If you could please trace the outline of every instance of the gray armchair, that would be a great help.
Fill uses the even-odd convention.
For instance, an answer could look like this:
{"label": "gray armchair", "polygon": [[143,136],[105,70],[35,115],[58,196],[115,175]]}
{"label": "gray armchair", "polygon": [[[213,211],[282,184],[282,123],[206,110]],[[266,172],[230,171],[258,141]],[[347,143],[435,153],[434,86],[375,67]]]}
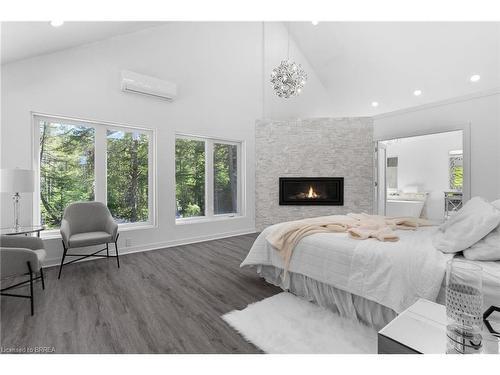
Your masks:
{"label": "gray armchair", "polygon": [[[64,211],[60,229],[63,246],[63,255],[60,266],[58,278],[60,278],[63,266],[88,257],[116,257],[118,268],[120,267],[117,242],[118,238],[118,227],[107,207],[102,202],[77,202],[67,206]],[[105,245],[106,247],[91,254],[68,254],[68,249],[94,245]],[[109,255],[109,243],[114,243],[115,247],[116,255]],[[75,257],[79,257],[64,264],[64,261],[67,256]],[[106,255],[98,254],[103,251],[106,251]]]}
{"label": "gray armchair", "polygon": [[[41,279],[42,285],[42,289],[45,289],[44,278],[42,264],[46,255],[43,242],[40,238],[34,237],[8,236],[0,236],[0,275],[3,283],[5,279],[12,278],[16,276],[29,275],[29,279],[1,289],[0,294],[5,296],[26,298],[30,298],[31,312],[32,316],[34,313],[34,306],[33,283],[36,280]],[[7,293],[6,291],[28,284],[30,285],[30,295]],[[39,276],[35,277],[38,272]]]}

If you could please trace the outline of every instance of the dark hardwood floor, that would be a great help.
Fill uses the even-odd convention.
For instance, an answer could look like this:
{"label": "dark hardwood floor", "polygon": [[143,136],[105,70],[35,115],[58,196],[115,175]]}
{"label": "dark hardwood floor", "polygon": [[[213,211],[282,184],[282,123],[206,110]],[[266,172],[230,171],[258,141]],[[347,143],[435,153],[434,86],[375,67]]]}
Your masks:
{"label": "dark hardwood floor", "polygon": [[254,270],[240,269],[239,265],[246,255],[257,235],[253,234],[147,252],[120,256],[121,269],[117,269],[115,258],[94,260],[70,265],[64,268],[61,279],[57,281],[57,267],[46,269],[46,289],[42,292],[40,284],[35,285],[35,315],[30,317],[29,300],[1,296],[0,334],[2,350],[42,347],[54,348],[56,353],[260,353],[258,349],[246,341],[219,317],[224,314],[280,292],[278,288],[267,284],[257,276]]}

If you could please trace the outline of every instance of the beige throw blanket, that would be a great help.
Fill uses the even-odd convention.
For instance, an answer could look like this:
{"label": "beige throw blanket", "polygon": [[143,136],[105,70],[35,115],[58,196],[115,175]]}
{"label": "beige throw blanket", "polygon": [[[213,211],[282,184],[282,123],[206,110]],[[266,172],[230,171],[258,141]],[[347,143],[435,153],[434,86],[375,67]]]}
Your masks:
{"label": "beige throw blanket", "polygon": [[279,252],[285,263],[285,274],[288,269],[293,250],[300,240],[305,237],[316,233],[347,232],[351,238],[361,240],[370,238],[374,238],[380,241],[398,241],[399,237],[392,231],[398,229],[409,230],[413,230],[421,226],[428,226],[433,225],[428,220],[408,217],[387,217],[375,215],[361,214],[355,214],[351,213],[347,215],[337,215],[305,219],[285,223],[267,236],[266,240]]}

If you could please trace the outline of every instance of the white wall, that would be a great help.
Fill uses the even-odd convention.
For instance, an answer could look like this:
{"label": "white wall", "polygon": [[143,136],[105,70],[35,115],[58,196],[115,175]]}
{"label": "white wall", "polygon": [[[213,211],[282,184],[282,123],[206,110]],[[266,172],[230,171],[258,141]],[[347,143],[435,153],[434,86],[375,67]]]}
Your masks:
{"label": "white wall", "polygon": [[[31,111],[77,118],[121,123],[156,129],[157,141],[157,228],[123,232],[120,238],[123,251],[147,249],[253,231],[255,227],[254,148],[255,120],[269,116],[279,118],[314,116],[317,112],[317,102],[323,90],[310,67],[297,49],[293,49],[311,76],[303,97],[288,102],[274,97],[268,78],[273,65],[277,64],[284,56],[277,46],[286,46],[286,32],[281,22],[267,25],[264,44],[262,23],[173,22],[157,27],[50,54],[19,61],[1,66],[1,130],[0,155],[2,168],[32,168],[32,136]],[[179,132],[240,140],[245,143],[246,195],[246,216],[217,222],[183,225],[175,225],[174,172],[174,132]],[[122,93],[120,89],[120,72],[123,68],[175,82],[179,85],[179,98],[171,103],[138,95]],[[1,226],[10,226],[13,214],[10,195],[2,193]],[[47,241],[48,263],[56,263],[60,258],[61,248],[59,239]],[[27,225],[32,217],[32,197],[24,194],[22,204],[22,220]],[[131,239],[131,248],[124,249],[125,239]],[[266,95],[266,111],[264,116],[264,91]]]}
{"label": "white wall", "polygon": [[[32,133],[30,111],[88,119],[94,119],[135,125],[156,129],[157,141],[157,196],[158,228],[123,232],[120,237],[122,248],[127,238],[132,239],[132,247],[154,247],[215,236],[254,231],[254,120],[262,115],[261,63],[262,58],[261,39],[261,25],[257,23],[174,23],[154,29],[150,29],[77,48],[2,66],[2,168],[31,168]],[[210,223],[183,225],[175,225],[174,170],[174,132],[180,132],[241,140],[245,142],[247,204],[245,217]],[[171,103],[138,95],[120,92],[120,72],[122,68],[174,81],[179,85],[179,98]],[[8,195],[2,197],[2,223],[10,223],[12,213]],[[47,242],[49,262],[60,257],[60,240]],[[27,195],[23,197],[23,222],[31,218],[31,199]]]}
{"label": "white wall", "polygon": [[428,219],[435,220],[442,220],[444,217],[444,191],[450,190],[449,183],[449,150],[462,150],[462,131],[450,132],[402,139],[398,142],[387,144],[387,157],[398,157],[398,165],[397,169],[398,183],[398,190],[403,191],[409,186],[418,186],[419,192],[427,192],[428,196],[424,208],[424,214]]}
{"label": "white wall", "polygon": [[376,116],[374,120],[374,140],[382,140],[403,137],[427,132],[431,133],[470,124],[470,145],[471,181],[470,196],[481,196],[491,200],[500,198],[500,93],[487,93],[482,96],[449,101],[432,105]]}

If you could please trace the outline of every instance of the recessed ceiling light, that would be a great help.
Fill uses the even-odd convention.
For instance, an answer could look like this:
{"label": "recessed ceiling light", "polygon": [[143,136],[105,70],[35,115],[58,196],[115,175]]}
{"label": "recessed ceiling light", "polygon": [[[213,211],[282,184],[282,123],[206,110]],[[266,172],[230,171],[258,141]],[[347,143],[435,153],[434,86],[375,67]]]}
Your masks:
{"label": "recessed ceiling light", "polygon": [[375,101],[371,103],[371,106],[374,107],[378,107],[379,105],[379,103]]}
{"label": "recessed ceiling light", "polygon": [[312,25],[317,26],[319,23],[319,21],[311,21]]}
{"label": "recessed ceiling light", "polygon": [[54,20],[52,21],[50,21],[50,25],[54,27],[59,27],[63,25],[64,23],[64,21],[60,21]]}
{"label": "recessed ceiling light", "polygon": [[479,81],[481,77],[479,76],[481,75],[475,74],[471,76],[470,79],[471,82],[475,82]]}
{"label": "recessed ceiling light", "polygon": [[422,90],[416,89],[418,90],[416,90],[412,93],[416,96],[418,96],[422,95]]}

